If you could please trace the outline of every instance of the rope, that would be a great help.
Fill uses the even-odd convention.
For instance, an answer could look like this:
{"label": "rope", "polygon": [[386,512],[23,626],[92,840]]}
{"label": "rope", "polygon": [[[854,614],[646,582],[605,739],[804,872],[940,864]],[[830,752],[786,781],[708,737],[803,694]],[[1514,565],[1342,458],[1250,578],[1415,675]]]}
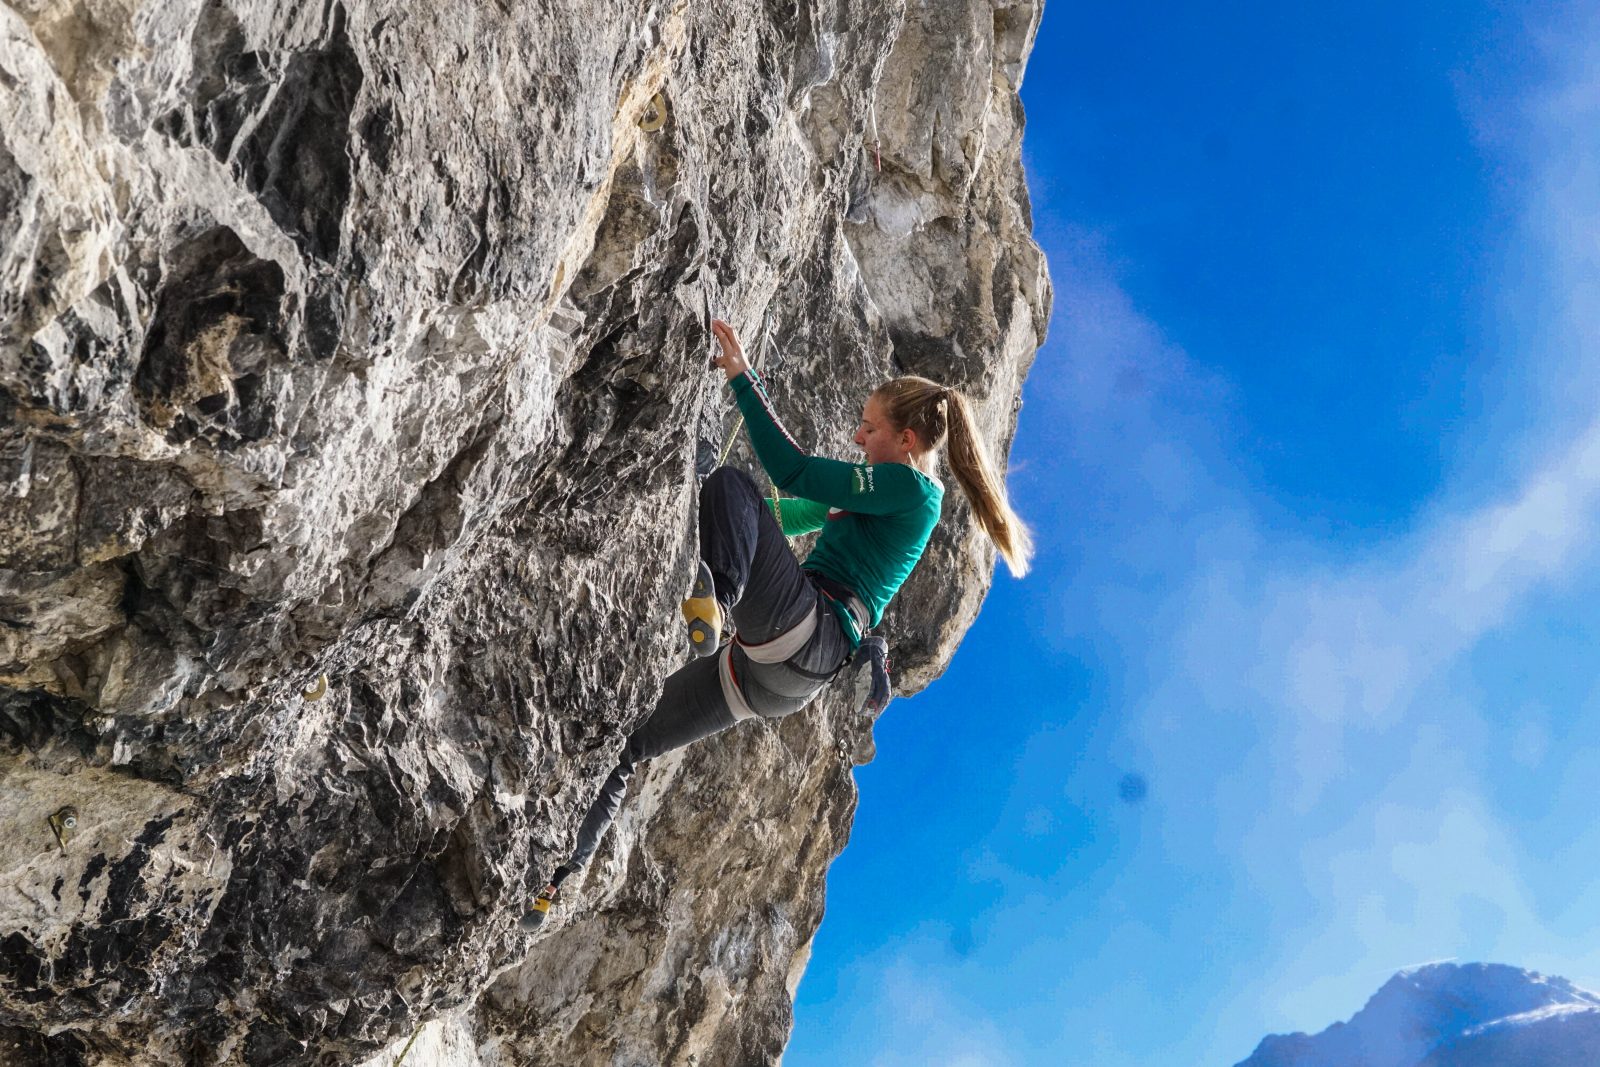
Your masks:
{"label": "rope", "polygon": [[743,417],[741,413],[732,428],[718,457],[717,466],[719,467],[724,465],[730,453],[739,431],[743,425]]}
{"label": "rope", "polygon": [[401,1067],[418,1036],[422,1027],[420,1024],[413,1032],[410,1038],[395,1061],[392,1067]]}

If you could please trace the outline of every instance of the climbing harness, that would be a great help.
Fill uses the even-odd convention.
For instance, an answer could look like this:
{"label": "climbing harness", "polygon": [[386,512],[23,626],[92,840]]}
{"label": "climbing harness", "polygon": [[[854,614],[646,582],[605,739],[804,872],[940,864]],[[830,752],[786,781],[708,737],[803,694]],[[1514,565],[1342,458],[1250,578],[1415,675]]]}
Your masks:
{"label": "climbing harness", "polygon": [[870,620],[864,605],[848,587],[815,571],[807,571],[808,576],[839,619],[853,650],[829,679],[851,667],[851,677],[857,677],[864,666],[870,667],[868,689],[861,707],[875,715],[880,714],[892,698],[892,685],[887,642],[883,637],[869,634],[867,624]]}
{"label": "climbing harness", "polygon": [[[766,664],[783,663],[797,654],[805,647],[815,633],[818,623],[818,612],[813,611],[808,613],[792,627],[765,642],[752,644],[744,641],[736,635],[734,639],[743,650],[746,657],[752,662]],[[791,669],[803,674],[807,673],[791,665]]]}
{"label": "climbing harness", "polygon": [[838,617],[853,650],[858,646],[868,628],[870,619],[865,606],[856,594],[849,587],[814,570],[806,570],[806,574],[818,591],[829,603],[830,608]]}

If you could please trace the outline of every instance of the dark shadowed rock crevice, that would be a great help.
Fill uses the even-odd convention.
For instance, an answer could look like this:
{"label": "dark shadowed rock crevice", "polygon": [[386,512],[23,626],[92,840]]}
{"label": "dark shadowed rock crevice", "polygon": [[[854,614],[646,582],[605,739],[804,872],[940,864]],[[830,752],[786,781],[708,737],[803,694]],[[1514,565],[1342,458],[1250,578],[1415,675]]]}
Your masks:
{"label": "dark shadowed rock crevice", "polygon": [[[0,696],[0,1056],[7,1064],[379,1064],[410,1044],[409,1065],[776,1063],[822,906],[825,869],[846,842],[856,799],[851,767],[872,757],[872,725],[841,685],[799,716],[741,727],[648,767],[607,845],[552,927],[531,938],[514,927],[530,892],[570,848],[577,823],[625,738],[685,653],[676,608],[692,557],[695,471],[720,454],[734,426],[728,395],[708,369],[707,312],[738,326],[793,434],[819,452],[848,456],[855,414],[873,384],[897,372],[924,373],[967,390],[996,455],[1005,456],[1051,297],[1021,178],[1018,86],[1039,16],[1036,4],[835,2],[599,6],[574,0],[439,6],[257,0],[31,0],[0,9]],[[987,592],[993,554],[957,500],[885,623],[904,693],[940,672]],[[753,464],[736,436],[730,462]]]}

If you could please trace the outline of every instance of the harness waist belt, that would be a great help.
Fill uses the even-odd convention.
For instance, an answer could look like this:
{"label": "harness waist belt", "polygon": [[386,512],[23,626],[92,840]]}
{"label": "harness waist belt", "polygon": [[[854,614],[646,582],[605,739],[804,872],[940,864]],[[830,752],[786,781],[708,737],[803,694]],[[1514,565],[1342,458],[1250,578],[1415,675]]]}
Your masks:
{"label": "harness waist belt", "polygon": [[857,633],[853,637],[853,643],[858,642],[860,636],[870,630],[870,616],[864,603],[850,587],[817,571],[808,569],[803,571],[807,578],[827,597],[843,605],[855,621]]}
{"label": "harness waist belt", "polygon": [[746,699],[733,672],[731,656],[734,645],[730,641],[718,655],[718,675],[722,693],[730,711],[737,720],[751,719],[758,716]]}
{"label": "harness waist belt", "polygon": [[817,614],[815,610],[808,610],[803,618],[791,628],[766,642],[758,644],[747,643],[735,635],[735,639],[744,650],[747,657],[755,663],[782,663],[802,650],[815,632],[817,624]]}

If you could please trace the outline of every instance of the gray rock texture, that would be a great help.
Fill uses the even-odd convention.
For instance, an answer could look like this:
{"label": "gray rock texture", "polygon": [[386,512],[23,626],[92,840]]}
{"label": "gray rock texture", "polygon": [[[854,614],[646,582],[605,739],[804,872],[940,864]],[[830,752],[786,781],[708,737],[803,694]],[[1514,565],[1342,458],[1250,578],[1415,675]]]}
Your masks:
{"label": "gray rock texture", "polygon": [[[403,4],[340,0],[12,0],[0,6],[0,824],[0,1064],[429,1064],[770,1064],[780,1059],[831,861],[846,843],[855,801],[851,767],[872,758],[872,725],[843,686],[781,724],[749,723],[649,767],[601,857],[550,927],[530,937],[514,921],[559,858],[626,735],[685,652],[675,606],[690,575],[695,467],[716,459],[734,426],[726,391],[708,370],[707,310],[739,328],[793,433],[820,452],[842,455],[871,385],[895,372],[920,372],[966,389],[1003,458],[1051,298],[1020,167],[1019,83],[1040,13],[1036,2],[843,0],[689,3],[499,0]],[[994,556],[954,498],[935,541],[885,623],[905,693],[939,673],[984,597]]]}

